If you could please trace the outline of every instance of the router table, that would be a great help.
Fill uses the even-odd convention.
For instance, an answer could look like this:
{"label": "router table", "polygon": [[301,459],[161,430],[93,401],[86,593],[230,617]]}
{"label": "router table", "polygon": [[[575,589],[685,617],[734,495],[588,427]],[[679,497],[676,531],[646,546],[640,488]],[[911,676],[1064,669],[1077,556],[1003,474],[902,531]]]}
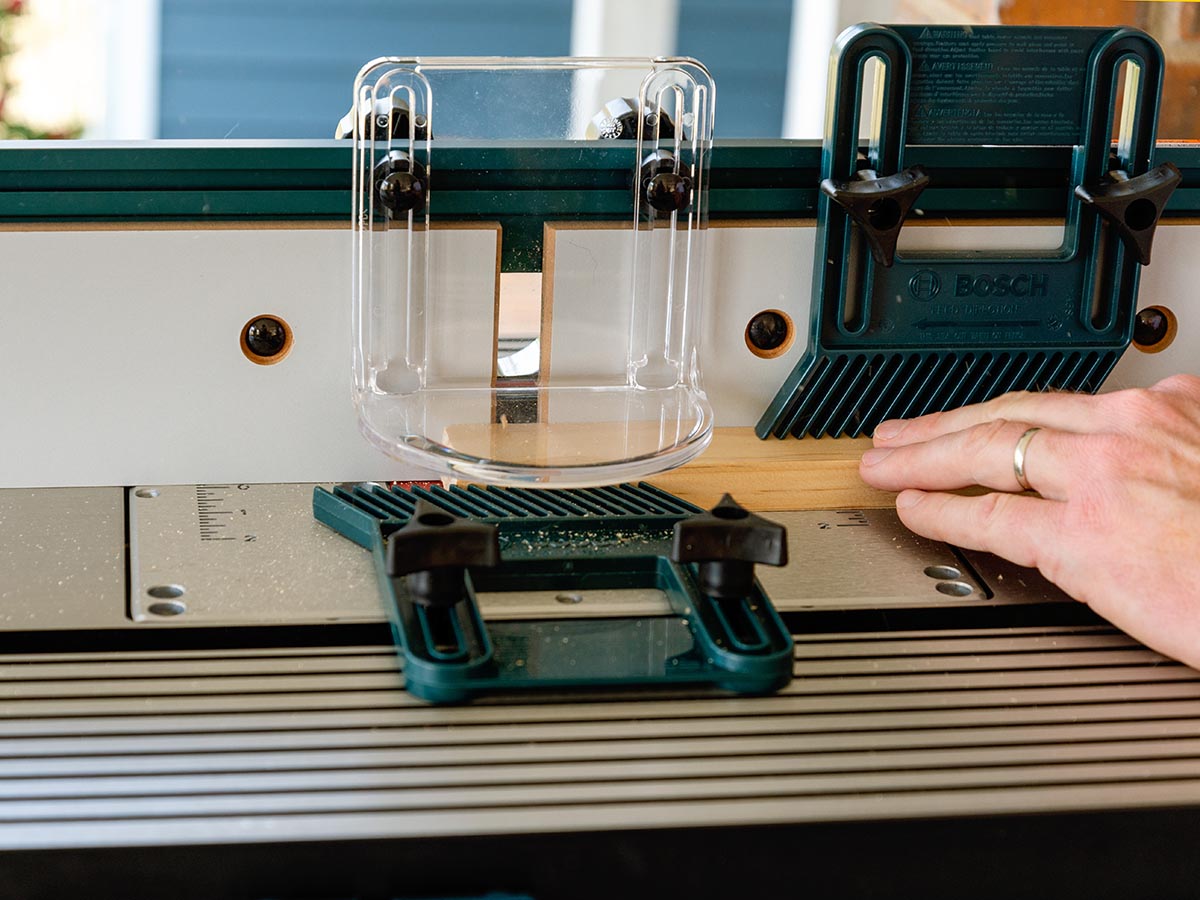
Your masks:
{"label": "router table", "polygon": [[[648,482],[704,509],[725,493],[788,527],[790,564],[758,573],[795,641],[794,680],[777,694],[745,698],[707,689],[547,692],[433,707],[406,694],[368,554],[312,519],[313,486],[421,479],[360,441],[347,397],[349,148],[334,141],[122,146],[29,145],[0,153],[0,253],[9,288],[0,306],[0,364],[10,386],[0,400],[0,820],[0,897],[56,897],[71,889],[112,897],[607,897],[637,893],[831,894],[1136,896],[1193,892],[1200,870],[1192,841],[1200,825],[1200,674],[1140,646],[1029,570],[912,535],[899,524],[888,496],[864,487],[856,472],[867,438],[758,440],[751,426],[803,346],[774,361],[736,357],[748,309],[774,305],[805,321],[819,147],[801,142],[718,143],[712,174],[709,290],[738,299],[706,320],[721,347],[704,371],[723,424],[705,454]],[[556,310],[590,299],[568,276],[580,256],[605,267],[604,229],[555,219],[556,199],[503,191],[502,157],[451,172],[457,214],[435,237],[464,247],[463,291],[503,288],[509,276],[538,272]],[[943,247],[978,238],[1044,242],[1060,212],[1063,147],[931,149],[941,178],[923,200],[928,224],[905,229],[906,239]],[[1198,371],[1194,251],[1200,228],[1200,150],[1159,145],[1183,173],[1142,282],[1142,305],[1169,305],[1179,330],[1156,354],[1128,350],[1106,386],[1149,384],[1171,372]],[[521,592],[482,603],[495,618],[611,617],[653,608],[654,598],[617,593],[573,601]],[[263,314],[285,320],[295,340],[279,365],[256,365],[238,335]],[[575,174],[590,189],[607,177],[601,157]]]}

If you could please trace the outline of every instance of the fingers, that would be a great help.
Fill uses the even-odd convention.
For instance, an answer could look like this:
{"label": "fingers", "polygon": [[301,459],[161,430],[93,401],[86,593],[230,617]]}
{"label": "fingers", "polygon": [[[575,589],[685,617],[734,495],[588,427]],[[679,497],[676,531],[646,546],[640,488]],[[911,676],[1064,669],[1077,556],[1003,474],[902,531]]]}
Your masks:
{"label": "fingers", "polygon": [[[912,488],[928,491],[950,491],[978,485],[1001,491],[1022,491],[1014,470],[1014,455],[1018,442],[1030,426],[1023,422],[996,420],[975,425],[919,443],[877,447],[864,453],[859,474],[871,486],[885,490],[897,491]],[[1078,482],[1081,445],[1087,437],[1043,428],[1030,439],[1025,449],[1024,474],[1031,487],[1046,497],[1056,500],[1066,499],[1072,485]]]}
{"label": "fingers", "polygon": [[1170,397],[1194,423],[1200,396],[1200,377],[1192,375],[1173,375],[1146,389],[1131,389],[1096,395],[1056,391],[1044,392],[1014,391],[985,402],[907,420],[895,419],[879,423],[874,432],[875,446],[895,446],[914,443],[997,419],[1023,421],[1032,426],[1049,427],[1076,433],[1099,433],[1125,430],[1135,432],[1141,430],[1138,420],[1147,410],[1160,411],[1164,407],[1163,396]]}
{"label": "fingers", "polygon": [[999,493],[970,497],[958,495],[907,490],[897,497],[897,511],[904,524],[915,532],[929,538],[948,542],[960,547],[994,553],[1019,565],[1039,568],[1051,579],[1059,567],[1047,556],[1062,546],[1061,535],[1064,504],[1025,495]]}
{"label": "fingers", "polygon": [[1112,414],[1107,408],[1110,396],[1097,396],[1064,392],[1043,393],[1020,391],[1006,394],[986,402],[907,420],[890,420],[880,423],[874,431],[875,446],[892,447],[920,442],[995,420],[1009,420],[1025,422],[1030,426],[1053,427],[1061,431],[1081,433],[1097,433],[1113,425]]}

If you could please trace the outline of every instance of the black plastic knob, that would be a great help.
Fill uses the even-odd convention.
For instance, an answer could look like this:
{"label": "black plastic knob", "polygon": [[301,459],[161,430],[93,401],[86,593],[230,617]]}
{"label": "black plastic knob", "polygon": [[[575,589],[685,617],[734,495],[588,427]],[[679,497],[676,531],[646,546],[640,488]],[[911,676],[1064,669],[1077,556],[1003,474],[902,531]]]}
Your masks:
{"label": "black plastic knob", "polygon": [[692,182],[689,177],[668,172],[656,175],[651,178],[646,189],[647,201],[654,209],[664,212],[683,211],[690,203]]}
{"label": "black plastic knob", "polygon": [[672,550],[672,560],[683,563],[697,562],[701,590],[709,596],[719,599],[734,599],[749,596],[753,589],[755,564],[782,566],[787,564],[787,535],[784,526],[750,512],[738,504],[729,494],[725,494],[717,505],[709,512],[696,515],[676,523]]}
{"label": "black plastic knob", "polygon": [[1169,161],[1130,179],[1120,170],[1111,171],[1106,181],[1091,187],[1080,185],[1075,188],[1075,195],[1085,204],[1096,210],[1116,231],[1123,242],[1142,265],[1149,265],[1153,238],[1157,223],[1170,196],[1183,180],[1180,170]]}
{"label": "black plastic knob", "polygon": [[860,227],[869,245],[873,257],[878,264],[889,267],[893,264],[897,242],[903,223],[922,192],[930,184],[930,178],[920,166],[914,166],[891,175],[879,176],[871,169],[860,170],[848,181],[823,180],[819,188],[844,210]]}
{"label": "black plastic knob", "polygon": [[376,189],[379,202],[389,213],[394,215],[423,210],[426,202],[426,180],[422,174],[404,170],[393,170],[384,175],[377,183]]}
{"label": "black plastic knob", "polygon": [[641,167],[640,179],[644,201],[652,208],[660,212],[681,212],[689,207],[692,199],[693,181],[689,167],[676,159],[670,151],[660,150],[647,157]]}
{"label": "black plastic knob", "polygon": [[409,522],[389,537],[386,561],[388,574],[394,577],[406,576],[406,586],[414,602],[427,606],[452,606],[464,599],[464,570],[468,567],[493,567],[500,562],[498,532],[494,525],[457,517],[424,500],[419,500]]}

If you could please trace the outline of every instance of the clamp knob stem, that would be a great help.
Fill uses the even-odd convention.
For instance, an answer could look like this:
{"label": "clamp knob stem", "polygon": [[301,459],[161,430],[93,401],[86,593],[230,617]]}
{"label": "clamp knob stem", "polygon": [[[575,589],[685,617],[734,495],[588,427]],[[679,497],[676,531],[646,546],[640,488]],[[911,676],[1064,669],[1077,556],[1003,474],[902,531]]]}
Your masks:
{"label": "clamp knob stem", "polygon": [[749,596],[753,589],[755,563],[782,567],[787,564],[787,548],[786,529],[781,525],[750,512],[738,504],[729,494],[725,494],[711,511],[695,515],[675,524],[671,559],[681,563],[694,562],[698,564],[700,588],[706,595],[719,599],[737,599]]}
{"label": "clamp knob stem", "polygon": [[405,576],[407,588],[414,602],[424,606],[450,607],[464,599],[464,573],[467,566],[494,567],[500,562],[498,531],[494,525],[458,518],[423,499],[418,502],[408,523],[392,534],[388,541],[386,560],[387,572],[392,577]]}

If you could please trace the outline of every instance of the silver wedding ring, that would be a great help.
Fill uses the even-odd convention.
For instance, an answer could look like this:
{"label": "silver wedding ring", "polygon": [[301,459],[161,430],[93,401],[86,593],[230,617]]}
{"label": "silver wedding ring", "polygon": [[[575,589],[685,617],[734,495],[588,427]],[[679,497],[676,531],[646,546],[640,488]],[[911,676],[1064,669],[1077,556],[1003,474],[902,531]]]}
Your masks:
{"label": "silver wedding ring", "polygon": [[1040,429],[1039,427],[1031,427],[1022,434],[1015,446],[1013,460],[1013,469],[1016,479],[1022,490],[1026,491],[1033,490],[1025,474],[1025,465],[1028,447],[1032,439]]}

